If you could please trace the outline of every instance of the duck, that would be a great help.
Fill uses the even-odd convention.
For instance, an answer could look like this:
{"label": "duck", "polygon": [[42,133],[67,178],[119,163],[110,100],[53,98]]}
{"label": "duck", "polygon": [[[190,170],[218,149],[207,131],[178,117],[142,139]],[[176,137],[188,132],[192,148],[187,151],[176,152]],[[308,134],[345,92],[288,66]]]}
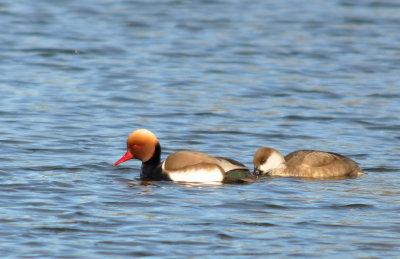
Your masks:
{"label": "duck", "polygon": [[260,147],[254,155],[253,164],[254,162],[254,176],[258,177],[263,176],[301,177],[302,178],[346,178],[355,177],[364,173],[356,162],[345,156],[335,153],[316,150],[300,150],[290,153],[284,157],[278,150],[267,147]]}
{"label": "duck", "polygon": [[255,178],[248,168],[238,161],[228,158],[209,155],[201,152],[179,151],[170,155],[161,163],[161,146],[156,136],[150,131],[146,129],[137,129],[130,134],[127,140],[127,151],[118,161],[114,163],[114,167],[133,158],[142,161],[140,178],[144,180],[160,180],[180,182],[201,183],[215,182],[226,183],[250,183],[255,181]]}

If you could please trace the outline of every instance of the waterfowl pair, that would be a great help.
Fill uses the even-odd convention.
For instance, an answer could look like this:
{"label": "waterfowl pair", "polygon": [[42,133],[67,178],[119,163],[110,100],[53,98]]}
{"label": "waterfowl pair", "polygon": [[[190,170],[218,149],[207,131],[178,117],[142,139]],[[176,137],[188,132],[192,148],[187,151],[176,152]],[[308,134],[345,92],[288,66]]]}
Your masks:
{"label": "waterfowl pair", "polygon": [[303,150],[292,152],[285,157],[275,149],[263,147],[258,150],[254,157],[254,177],[250,172],[243,164],[232,159],[221,157],[216,157],[200,152],[179,151],[169,156],[165,161],[161,162],[161,147],[157,138],[153,133],[145,129],[140,129],[135,131],[128,137],[127,144],[127,151],[123,157],[114,164],[115,166],[121,163],[134,158],[142,161],[142,168],[141,177],[145,179],[154,180],[170,180],[180,182],[223,182],[227,183],[240,182],[255,182],[255,176],[265,175],[290,177],[332,178],[337,177],[354,177],[363,173],[359,167],[356,162],[347,157],[334,153],[311,150]]}
{"label": "waterfowl pair", "polygon": [[254,182],[255,178],[243,164],[232,159],[221,157],[216,157],[203,153],[199,152],[179,151],[167,157],[165,161],[161,162],[161,147],[158,140],[154,134],[148,130],[144,129],[139,129],[130,134],[127,140],[127,151],[121,159],[114,163],[115,166],[121,163],[134,158],[142,161],[141,171],[141,178],[152,180],[170,180],[180,182],[216,182],[233,183],[237,182],[242,183]]}
{"label": "waterfowl pair", "polygon": [[272,148],[262,147],[256,153],[253,160],[254,166],[254,176],[268,175],[272,176],[293,177],[322,178],[349,177],[354,177],[362,174],[362,171],[356,162],[349,158],[339,154],[314,150],[301,150],[293,152],[284,157],[280,152]]}

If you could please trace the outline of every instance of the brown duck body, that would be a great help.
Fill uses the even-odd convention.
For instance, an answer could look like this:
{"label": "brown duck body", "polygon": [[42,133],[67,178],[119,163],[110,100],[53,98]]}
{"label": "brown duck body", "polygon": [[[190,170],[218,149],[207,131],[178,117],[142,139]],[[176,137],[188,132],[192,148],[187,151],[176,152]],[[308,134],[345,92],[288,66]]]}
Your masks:
{"label": "brown duck body", "polygon": [[231,159],[220,157],[216,157],[200,152],[180,151],[172,154],[163,162],[161,162],[161,147],[155,135],[149,131],[144,129],[140,129],[133,132],[129,137],[127,143],[127,153],[118,161],[114,165],[124,162],[132,158],[138,159],[142,161],[142,167],[141,178],[152,180],[170,180],[180,182],[223,182],[227,183],[240,182],[252,182],[256,179],[243,164]]}
{"label": "brown duck body", "polygon": [[265,175],[289,177],[299,177],[322,178],[349,177],[354,177],[362,174],[362,171],[356,162],[349,158],[339,154],[330,152],[326,152],[315,150],[301,150],[293,152],[284,157],[276,150],[271,148],[260,148],[256,153],[254,159],[255,175]]}

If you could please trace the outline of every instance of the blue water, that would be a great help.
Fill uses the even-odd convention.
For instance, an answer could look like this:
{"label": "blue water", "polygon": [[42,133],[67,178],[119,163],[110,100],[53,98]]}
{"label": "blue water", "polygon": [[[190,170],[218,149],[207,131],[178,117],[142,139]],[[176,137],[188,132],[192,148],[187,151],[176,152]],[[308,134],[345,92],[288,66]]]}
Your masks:
{"label": "blue water", "polygon": [[[236,257],[240,258],[291,257],[396,258],[400,253],[400,168],[399,164],[400,118],[400,2],[387,0],[339,1],[232,1],[214,0],[190,1],[169,0],[161,1],[61,1],[39,0],[32,2],[4,0],[0,3],[0,247],[1,258],[126,258],[144,256],[159,258],[199,258]],[[299,149],[319,149],[344,154],[358,162],[366,174],[355,179],[316,181],[293,178],[265,178],[248,185],[195,185],[166,182],[142,182],[139,178],[140,162],[130,161],[117,167],[111,166],[125,151],[126,136],[137,128],[147,128],[156,134],[162,144],[163,158],[178,150],[201,151],[238,160],[252,168],[252,157],[260,146],[274,147],[284,154]]]}

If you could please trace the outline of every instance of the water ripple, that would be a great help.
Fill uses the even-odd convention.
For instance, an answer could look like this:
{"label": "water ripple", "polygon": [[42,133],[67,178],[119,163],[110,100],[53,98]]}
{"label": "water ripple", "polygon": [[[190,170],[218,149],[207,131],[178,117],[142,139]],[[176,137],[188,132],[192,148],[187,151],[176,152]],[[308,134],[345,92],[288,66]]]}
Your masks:
{"label": "water ripple", "polygon": [[[172,258],[197,257],[357,257],[396,258],[400,252],[399,205],[399,116],[400,112],[398,31],[400,4],[393,1],[296,1],[254,1],[250,2],[209,0],[193,1],[92,1],[78,2],[40,0],[31,5],[18,1],[4,0],[0,5],[2,20],[0,46],[0,124],[0,176],[2,180],[0,184],[0,252],[3,257],[74,258],[113,257],[117,258],[150,256]],[[261,145],[274,147],[286,154],[297,149],[321,149],[345,154],[357,161],[366,173],[355,179],[307,179],[266,177],[248,185],[181,184],[140,180],[140,161],[132,160],[118,167],[111,166],[126,150],[126,136],[136,128],[147,128],[155,132],[163,148],[163,158],[177,150],[193,150],[236,159],[252,169],[253,154]]]}

